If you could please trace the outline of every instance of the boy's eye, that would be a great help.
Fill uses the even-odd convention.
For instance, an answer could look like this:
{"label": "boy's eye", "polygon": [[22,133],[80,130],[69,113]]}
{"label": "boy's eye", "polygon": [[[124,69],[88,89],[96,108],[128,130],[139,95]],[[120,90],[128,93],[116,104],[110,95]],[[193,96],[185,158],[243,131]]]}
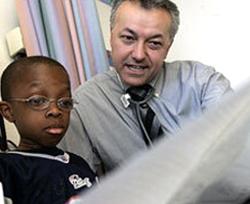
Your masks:
{"label": "boy's eye", "polygon": [[63,109],[72,109],[74,104],[74,102],[72,98],[62,98],[58,100],[58,106]]}
{"label": "boy's eye", "polygon": [[47,98],[42,96],[34,96],[30,97],[27,101],[28,104],[32,106],[42,106],[48,103],[49,102]]}

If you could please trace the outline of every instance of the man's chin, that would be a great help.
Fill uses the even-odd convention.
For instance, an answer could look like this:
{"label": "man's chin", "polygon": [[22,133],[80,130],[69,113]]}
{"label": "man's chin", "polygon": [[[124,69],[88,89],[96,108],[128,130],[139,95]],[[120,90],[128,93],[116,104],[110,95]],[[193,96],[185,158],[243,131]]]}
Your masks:
{"label": "man's chin", "polygon": [[122,82],[127,86],[140,86],[146,84],[148,80],[148,77],[146,73],[142,74],[138,75],[140,74],[133,74],[124,72],[120,72],[119,74]]}
{"label": "man's chin", "polygon": [[124,83],[128,86],[140,86],[146,84],[145,80],[140,80],[137,78],[133,79],[124,80]]}

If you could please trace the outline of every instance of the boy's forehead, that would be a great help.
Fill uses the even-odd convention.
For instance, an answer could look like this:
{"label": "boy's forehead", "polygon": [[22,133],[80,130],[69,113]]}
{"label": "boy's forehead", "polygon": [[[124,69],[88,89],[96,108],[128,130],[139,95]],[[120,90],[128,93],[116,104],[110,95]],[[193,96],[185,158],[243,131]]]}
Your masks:
{"label": "boy's forehead", "polygon": [[24,67],[24,71],[26,72],[30,72],[39,71],[44,72],[46,70],[54,70],[63,71],[64,73],[64,69],[60,66],[54,64],[42,63],[31,63],[33,64],[28,64],[25,66]]}
{"label": "boy's forehead", "polygon": [[18,86],[32,87],[54,83],[65,85],[69,86],[69,80],[68,76],[66,72],[62,67],[54,65],[38,64],[34,65],[36,66],[26,66],[23,70],[19,70],[19,73],[16,73],[16,78],[12,81]]}
{"label": "boy's forehead", "polygon": [[66,72],[62,67],[55,65],[45,64],[41,64],[41,63],[39,64],[33,64],[28,66],[22,67],[25,69],[19,69],[19,73],[17,77],[18,78],[19,78],[21,73],[23,77],[32,78],[36,78],[42,75],[46,75],[48,77],[52,76],[57,78],[58,75],[58,78],[63,76],[68,77],[67,73]]}

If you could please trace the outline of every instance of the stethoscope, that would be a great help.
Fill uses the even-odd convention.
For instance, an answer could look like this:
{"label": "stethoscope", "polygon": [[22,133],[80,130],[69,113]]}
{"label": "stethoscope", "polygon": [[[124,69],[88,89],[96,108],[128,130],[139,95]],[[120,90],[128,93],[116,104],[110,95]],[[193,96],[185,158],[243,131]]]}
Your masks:
{"label": "stethoscope", "polygon": [[140,110],[140,108],[147,104],[147,103],[154,95],[154,89],[151,85],[145,84],[147,85],[135,87],[131,87],[126,90],[126,94],[122,95],[121,99],[123,103],[124,106],[127,107],[131,104],[133,104],[135,107],[136,115],[140,126],[143,132],[145,144],[146,142],[147,146],[149,146],[151,147],[153,143],[147,131],[143,122],[142,116]]}
{"label": "stethoscope", "polygon": [[[147,146],[152,147],[153,145],[152,141],[145,127],[140,111],[140,106],[142,106],[148,102],[154,95],[155,89],[150,85],[143,85],[144,89],[141,89],[141,86],[135,87],[131,87],[126,90],[117,71],[113,68],[112,71],[114,71],[116,74],[118,80],[123,90],[125,90],[126,93],[121,96],[121,98],[120,98],[122,103],[125,108],[128,108],[130,104],[133,104],[135,106],[136,116],[139,122],[140,127],[143,133],[144,139],[145,142]],[[139,90],[145,90],[140,92]]]}

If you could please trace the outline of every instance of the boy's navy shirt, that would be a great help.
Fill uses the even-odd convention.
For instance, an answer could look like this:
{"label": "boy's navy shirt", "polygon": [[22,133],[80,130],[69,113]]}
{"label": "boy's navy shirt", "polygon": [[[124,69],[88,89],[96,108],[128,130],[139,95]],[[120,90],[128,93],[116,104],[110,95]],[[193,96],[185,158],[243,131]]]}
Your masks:
{"label": "boy's navy shirt", "polygon": [[12,151],[4,153],[0,153],[0,180],[3,185],[4,196],[12,200],[13,204],[46,203],[46,204],[51,203],[55,204],[64,203],[71,197],[91,187],[96,180],[96,176],[85,161],[80,157],[74,154],[66,152],[54,147],[55,148],[47,148],[29,151]]}

